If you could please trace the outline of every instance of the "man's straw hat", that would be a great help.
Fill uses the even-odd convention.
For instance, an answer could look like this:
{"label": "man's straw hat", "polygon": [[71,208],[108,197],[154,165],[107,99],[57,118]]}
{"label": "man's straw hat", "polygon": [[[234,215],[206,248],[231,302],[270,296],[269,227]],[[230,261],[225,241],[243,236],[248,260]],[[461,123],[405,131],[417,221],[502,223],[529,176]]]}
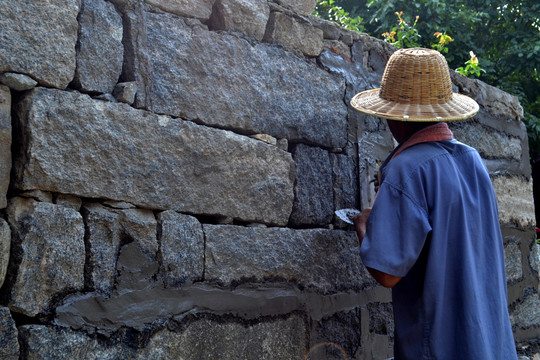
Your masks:
{"label": "man's straw hat", "polygon": [[463,120],[473,116],[478,112],[479,107],[475,100],[467,96],[452,92],[452,86],[448,67],[445,57],[435,50],[418,48],[397,50],[390,58],[384,72],[380,89],[369,90],[356,94],[351,101],[351,105],[359,111],[372,116],[394,120],[419,122],[428,121],[452,121]]}

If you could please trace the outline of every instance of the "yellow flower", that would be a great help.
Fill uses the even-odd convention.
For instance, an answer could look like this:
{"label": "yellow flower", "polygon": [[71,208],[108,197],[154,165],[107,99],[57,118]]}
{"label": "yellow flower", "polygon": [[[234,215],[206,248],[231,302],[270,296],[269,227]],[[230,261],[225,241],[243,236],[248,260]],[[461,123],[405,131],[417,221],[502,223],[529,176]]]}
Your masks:
{"label": "yellow flower", "polygon": [[471,64],[478,64],[478,59],[474,53],[473,51],[469,51],[471,52],[469,53],[471,57]]}
{"label": "yellow flower", "polygon": [[448,43],[453,41],[453,39],[449,36],[445,34],[442,34],[440,37],[439,43],[442,45],[444,45]]}

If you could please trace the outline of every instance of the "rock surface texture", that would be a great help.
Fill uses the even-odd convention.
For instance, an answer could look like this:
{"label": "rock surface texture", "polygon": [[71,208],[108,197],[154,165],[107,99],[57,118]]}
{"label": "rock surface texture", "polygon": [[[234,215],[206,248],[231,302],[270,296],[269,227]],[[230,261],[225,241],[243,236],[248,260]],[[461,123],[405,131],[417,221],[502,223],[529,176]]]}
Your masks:
{"label": "rock surface texture", "polygon": [[[0,2],[0,211],[0,359],[325,359],[382,359],[392,357],[393,331],[391,292],[374,282],[361,261],[357,237],[351,226],[334,217],[335,209],[371,207],[375,194],[370,181],[394,144],[386,122],[355,112],[348,104],[355,92],[378,87],[388,58],[394,50],[389,44],[311,16],[316,0],[28,0]],[[521,121],[522,109],[516,98],[491,86],[451,73],[455,88],[479,101],[481,111],[471,120],[450,124],[457,139],[477,147],[491,175],[498,198],[508,277],[508,300],[516,344],[523,360],[539,355],[540,321],[538,286],[540,251],[534,240],[534,210],[526,131]]]}

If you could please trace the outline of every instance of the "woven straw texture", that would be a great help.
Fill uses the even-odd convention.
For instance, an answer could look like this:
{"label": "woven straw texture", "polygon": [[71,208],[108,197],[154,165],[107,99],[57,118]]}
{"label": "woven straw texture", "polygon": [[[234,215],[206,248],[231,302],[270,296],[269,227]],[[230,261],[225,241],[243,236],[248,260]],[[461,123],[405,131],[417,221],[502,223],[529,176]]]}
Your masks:
{"label": "woven straw texture", "polygon": [[411,49],[400,49],[391,56],[384,72],[380,89],[368,90],[355,95],[351,101],[351,105],[361,112],[374,116],[388,119],[406,121],[452,121],[463,120],[475,115],[479,109],[478,104],[472,99],[464,95],[453,93],[450,76],[446,59],[438,52],[434,50],[418,48]]}

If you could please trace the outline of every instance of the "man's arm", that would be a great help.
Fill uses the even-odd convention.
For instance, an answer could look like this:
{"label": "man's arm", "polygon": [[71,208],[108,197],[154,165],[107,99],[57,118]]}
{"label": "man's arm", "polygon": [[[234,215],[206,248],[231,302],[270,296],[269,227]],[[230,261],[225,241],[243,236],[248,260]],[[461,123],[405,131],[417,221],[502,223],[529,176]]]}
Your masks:
{"label": "man's arm", "polygon": [[[397,284],[401,279],[401,277],[391,275],[369,267],[366,267],[370,273],[378,283],[387,288],[391,288]],[[366,208],[359,214],[354,217],[353,220],[360,245],[361,247],[366,231],[366,226],[367,220],[371,210],[371,208]]]}

